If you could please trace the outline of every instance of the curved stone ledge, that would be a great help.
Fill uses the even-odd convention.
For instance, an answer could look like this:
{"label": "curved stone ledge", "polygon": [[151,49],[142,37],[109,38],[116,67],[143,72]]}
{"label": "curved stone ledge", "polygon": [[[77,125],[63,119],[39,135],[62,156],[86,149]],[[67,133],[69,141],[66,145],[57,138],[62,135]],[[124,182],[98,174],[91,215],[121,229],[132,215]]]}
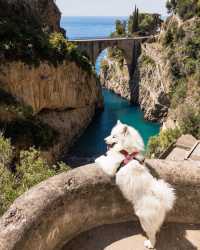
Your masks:
{"label": "curved stone ledge", "polygon": [[[103,224],[108,224],[135,219],[131,205],[125,201],[114,182],[99,169],[92,165],[88,165],[51,178],[44,182],[36,186],[17,199],[0,220],[0,249],[5,250],[58,250],[66,243],[80,233]],[[153,175],[162,177],[173,185],[176,189],[178,198],[173,212],[168,216],[167,220],[173,222],[196,223],[200,223],[200,166],[194,165],[194,162],[170,162],[158,160],[148,160],[147,163]]]}

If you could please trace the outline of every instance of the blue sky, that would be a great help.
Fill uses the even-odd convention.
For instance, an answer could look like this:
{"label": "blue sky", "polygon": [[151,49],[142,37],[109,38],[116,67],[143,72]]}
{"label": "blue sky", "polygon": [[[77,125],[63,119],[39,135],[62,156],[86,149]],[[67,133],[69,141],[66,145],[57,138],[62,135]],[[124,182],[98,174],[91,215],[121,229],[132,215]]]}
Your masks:
{"label": "blue sky", "polygon": [[137,4],[137,5],[141,11],[148,12],[152,12],[161,13],[162,15],[166,15],[166,13],[165,4],[166,0],[56,0],[56,2],[64,16],[127,16],[131,13],[133,9],[135,4]]}

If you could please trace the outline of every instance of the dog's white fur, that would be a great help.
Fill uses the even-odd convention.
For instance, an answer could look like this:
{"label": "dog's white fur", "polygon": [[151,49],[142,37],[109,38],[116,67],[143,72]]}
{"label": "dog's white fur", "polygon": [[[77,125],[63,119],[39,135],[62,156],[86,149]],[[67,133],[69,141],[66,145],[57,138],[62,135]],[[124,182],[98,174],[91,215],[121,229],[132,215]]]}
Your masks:
{"label": "dog's white fur", "polygon": [[158,180],[151,175],[146,167],[135,160],[131,161],[117,172],[117,170],[125,157],[120,151],[125,150],[131,154],[135,150],[139,151],[141,154],[144,149],[144,144],[142,139],[138,132],[133,128],[118,121],[117,125],[113,129],[110,136],[105,139],[105,141],[108,145],[112,145],[112,148],[108,151],[106,156],[102,156],[95,160],[98,167],[102,168],[104,172],[111,176],[116,175],[116,183],[126,199],[132,203],[135,213],[139,218],[142,227],[149,239],[145,241],[144,245],[148,248],[154,248],[156,241],[156,235],[163,223],[167,212],[173,208],[175,197],[174,189],[169,184],[162,180]]}

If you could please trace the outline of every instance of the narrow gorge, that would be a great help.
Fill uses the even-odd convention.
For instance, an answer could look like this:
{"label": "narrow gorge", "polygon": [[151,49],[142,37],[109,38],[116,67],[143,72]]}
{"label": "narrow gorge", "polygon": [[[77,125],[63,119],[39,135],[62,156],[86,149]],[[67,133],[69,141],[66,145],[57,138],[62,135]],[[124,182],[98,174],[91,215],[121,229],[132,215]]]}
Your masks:
{"label": "narrow gorge", "polygon": [[180,16],[173,14],[163,23],[159,34],[150,39],[146,42],[141,44],[141,53],[138,59],[137,65],[133,74],[129,76],[125,59],[124,60],[123,52],[116,48],[112,48],[108,50],[108,57],[103,60],[100,74],[102,85],[131,102],[140,106],[144,114],[145,119],[151,121],[160,122],[162,126],[162,130],[160,134],[157,138],[153,138],[150,142],[150,147],[154,148],[150,152],[155,151],[157,156],[182,134],[191,134],[199,139],[200,110],[199,99],[200,90],[199,85],[199,75],[198,71],[199,63],[196,51],[199,47],[198,36],[199,38],[199,24],[200,20],[198,16],[194,16],[191,18],[181,18]]}

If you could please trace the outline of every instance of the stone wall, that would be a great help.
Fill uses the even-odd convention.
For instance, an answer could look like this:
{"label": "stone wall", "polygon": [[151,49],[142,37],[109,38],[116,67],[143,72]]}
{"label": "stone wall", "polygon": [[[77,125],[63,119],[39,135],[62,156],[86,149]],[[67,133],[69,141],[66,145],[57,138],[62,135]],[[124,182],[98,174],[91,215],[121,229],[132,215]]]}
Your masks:
{"label": "stone wall", "polygon": [[[7,212],[3,216],[0,221],[0,248],[4,250],[59,250],[66,243],[80,233],[101,225],[131,220],[135,219],[132,207],[122,196],[114,181],[93,165],[88,165],[51,178],[44,182],[34,187],[17,199]],[[147,160],[146,163],[154,176],[163,178],[173,185],[176,190],[177,199],[175,207],[171,213],[167,216],[167,221],[185,223],[200,223],[200,215],[199,211],[200,203],[200,166],[196,165],[189,161],[183,162],[152,160]]]}

